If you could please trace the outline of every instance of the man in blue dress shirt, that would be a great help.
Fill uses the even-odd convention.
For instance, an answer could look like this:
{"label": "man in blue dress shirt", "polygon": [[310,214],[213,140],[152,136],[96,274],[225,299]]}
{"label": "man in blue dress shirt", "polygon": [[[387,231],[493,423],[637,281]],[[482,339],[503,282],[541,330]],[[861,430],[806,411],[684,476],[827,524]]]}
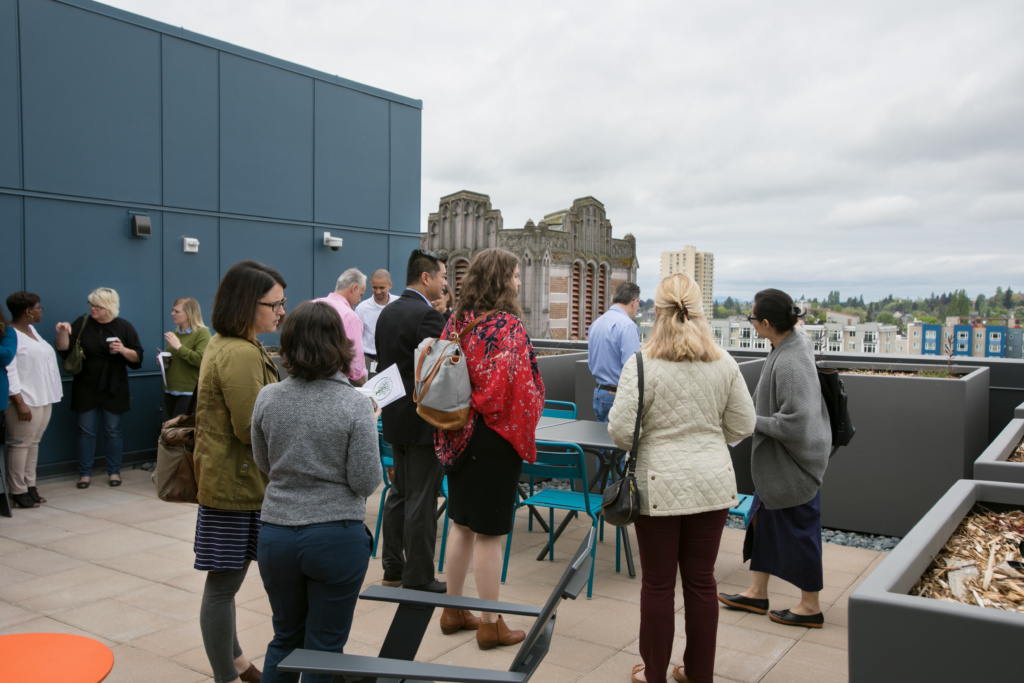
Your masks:
{"label": "man in blue dress shirt", "polygon": [[634,319],[640,306],[640,288],[634,283],[627,282],[618,286],[613,297],[612,306],[590,326],[588,333],[588,365],[597,383],[593,396],[593,409],[598,421],[607,422],[610,409],[614,401],[620,374],[625,363],[640,347],[639,331]]}

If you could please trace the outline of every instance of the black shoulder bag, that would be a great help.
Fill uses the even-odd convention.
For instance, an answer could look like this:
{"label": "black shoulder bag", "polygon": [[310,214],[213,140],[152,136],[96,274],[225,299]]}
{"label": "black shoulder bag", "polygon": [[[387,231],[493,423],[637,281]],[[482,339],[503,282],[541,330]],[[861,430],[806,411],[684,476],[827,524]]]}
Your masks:
{"label": "black shoulder bag", "polygon": [[63,367],[66,372],[72,375],[78,374],[82,370],[85,354],[81,344],[81,337],[89,318],[87,314],[84,318],[82,325],[72,348],[63,362]]}
{"label": "black shoulder bag", "polygon": [[627,468],[622,478],[608,486],[603,493],[601,513],[609,524],[619,527],[631,524],[639,517],[640,499],[635,476],[636,459],[638,450],[643,404],[643,368],[641,352],[637,350],[636,355],[638,379],[638,404],[632,448],[627,455]]}

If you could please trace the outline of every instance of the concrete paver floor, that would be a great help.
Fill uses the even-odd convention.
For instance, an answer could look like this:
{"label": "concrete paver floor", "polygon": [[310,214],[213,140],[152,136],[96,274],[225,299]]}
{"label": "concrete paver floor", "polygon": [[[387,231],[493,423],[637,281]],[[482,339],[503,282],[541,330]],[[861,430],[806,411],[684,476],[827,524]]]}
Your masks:
{"label": "concrete paver floor", "polygon": [[[100,473],[86,491],[74,488],[75,478],[42,480],[38,490],[49,501],[38,509],[15,509],[13,518],[0,518],[0,633],[55,632],[87,635],[109,645],[116,662],[107,682],[135,681],[189,683],[212,680],[197,621],[205,574],[192,569],[195,506],[168,504],[157,499],[147,471],[128,470],[121,487],[110,488]],[[883,553],[826,544],[824,551],[825,587],[820,596],[827,624],[820,630],[805,630],[772,623],[767,617],[721,610],[715,681],[764,682],[816,681],[822,683],[847,681],[847,601],[852,589],[885,557]],[[638,646],[640,580],[615,572],[613,527],[606,527],[606,540],[598,547],[592,600],[582,597],[561,604],[551,650],[534,679],[546,683],[627,683],[632,665],[639,663]],[[537,528],[528,532],[525,511],[520,511],[513,540],[513,556],[500,599],[541,605],[589,525],[580,519],[572,523],[557,546],[554,563],[535,559],[548,536]],[[243,650],[259,667],[272,632],[269,604],[254,564],[236,600],[238,631]],[[472,631],[446,637],[431,627],[419,651],[418,660],[506,669],[514,658],[515,649],[478,650]],[[383,641],[395,607],[360,600],[346,652],[374,655]],[[743,532],[726,528],[715,571],[722,592],[739,592],[747,586],[747,571],[741,559]],[[783,608],[797,602],[799,590],[774,578],[770,586],[772,607]],[[681,590],[677,586],[674,663],[680,663],[684,644]],[[380,554],[369,562],[366,585],[382,580]],[[367,525],[374,529],[380,492],[367,500]],[[523,619],[511,618],[510,627],[529,629]],[[469,574],[467,594],[476,594]]]}

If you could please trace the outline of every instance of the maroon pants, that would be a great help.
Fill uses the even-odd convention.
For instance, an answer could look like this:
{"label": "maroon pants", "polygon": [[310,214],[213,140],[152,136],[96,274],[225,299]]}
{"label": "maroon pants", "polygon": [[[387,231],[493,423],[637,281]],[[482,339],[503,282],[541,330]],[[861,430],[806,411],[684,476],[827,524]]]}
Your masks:
{"label": "maroon pants", "polygon": [[719,612],[714,568],[728,511],[724,509],[699,514],[661,517],[640,516],[635,524],[642,573],[640,634],[639,647],[645,667],[644,673],[649,683],[666,683],[674,638],[674,597],[677,567],[682,577],[686,639],[683,661],[685,676],[697,683],[712,683]]}

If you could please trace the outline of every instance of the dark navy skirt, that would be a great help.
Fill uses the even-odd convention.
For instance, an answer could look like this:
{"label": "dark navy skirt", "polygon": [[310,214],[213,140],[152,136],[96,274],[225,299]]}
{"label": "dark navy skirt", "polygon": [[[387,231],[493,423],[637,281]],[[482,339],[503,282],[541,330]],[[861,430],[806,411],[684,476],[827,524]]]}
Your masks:
{"label": "dark navy skirt", "polygon": [[823,588],[820,501],[820,490],[810,502],[794,507],[778,509],[766,509],[755,491],[753,499],[751,522],[747,527],[743,551],[743,561],[751,560],[750,570],[768,573],[792,584],[804,591],[817,592]]}
{"label": "dark navy skirt", "polygon": [[258,541],[261,524],[260,511],[228,511],[200,505],[198,509],[194,548],[196,557],[194,566],[197,570],[214,572],[244,569],[246,561],[257,560]]}

